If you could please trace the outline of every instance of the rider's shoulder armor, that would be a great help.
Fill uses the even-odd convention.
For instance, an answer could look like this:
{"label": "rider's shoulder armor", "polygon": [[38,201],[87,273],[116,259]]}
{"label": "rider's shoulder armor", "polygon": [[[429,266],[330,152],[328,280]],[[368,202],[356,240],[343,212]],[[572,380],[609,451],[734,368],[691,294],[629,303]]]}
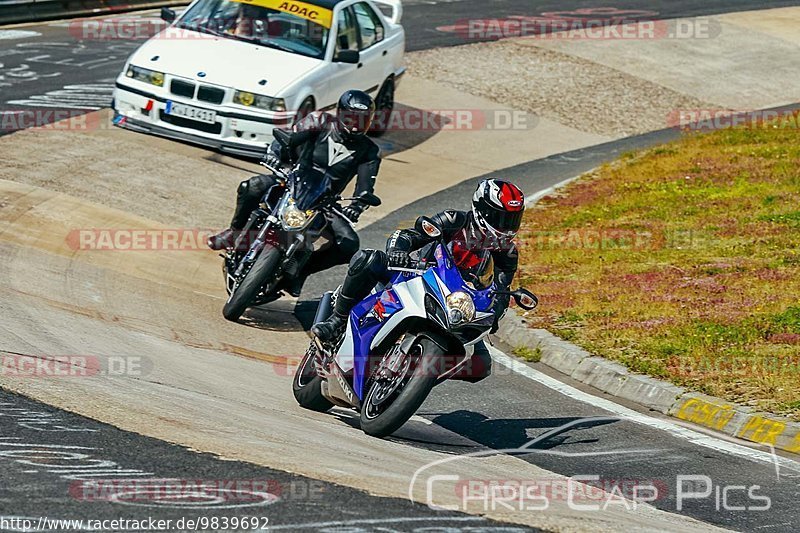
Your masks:
{"label": "rider's shoulder armor", "polygon": [[468,212],[451,209],[448,209],[434,215],[432,219],[442,230],[443,235],[447,236],[451,236],[464,227],[468,220]]}

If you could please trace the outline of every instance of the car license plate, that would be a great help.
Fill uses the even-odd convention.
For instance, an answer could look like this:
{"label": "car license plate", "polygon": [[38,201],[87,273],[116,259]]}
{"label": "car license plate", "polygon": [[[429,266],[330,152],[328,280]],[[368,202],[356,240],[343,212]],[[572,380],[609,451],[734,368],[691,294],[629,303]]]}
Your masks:
{"label": "car license plate", "polygon": [[212,124],[216,122],[216,113],[215,111],[198,108],[178,103],[168,100],[166,106],[165,113],[169,115],[177,116],[201,122]]}

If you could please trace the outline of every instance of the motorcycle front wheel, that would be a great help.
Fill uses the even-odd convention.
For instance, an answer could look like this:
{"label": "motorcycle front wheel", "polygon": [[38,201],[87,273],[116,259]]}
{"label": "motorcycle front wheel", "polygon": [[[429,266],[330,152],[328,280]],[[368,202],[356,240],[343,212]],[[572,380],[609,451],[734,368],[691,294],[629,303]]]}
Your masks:
{"label": "motorcycle front wheel", "polygon": [[436,383],[440,373],[440,365],[443,353],[440,347],[425,337],[419,337],[400,366],[399,371],[390,376],[382,376],[380,367],[369,381],[360,414],[361,428],[366,434],[380,438],[390,435],[408,421],[422,404]]}
{"label": "motorcycle front wheel", "polygon": [[242,281],[235,288],[223,308],[223,315],[227,320],[236,322],[255,299],[265,282],[273,276],[282,255],[280,250],[267,244],[256,259],[253,265]]}

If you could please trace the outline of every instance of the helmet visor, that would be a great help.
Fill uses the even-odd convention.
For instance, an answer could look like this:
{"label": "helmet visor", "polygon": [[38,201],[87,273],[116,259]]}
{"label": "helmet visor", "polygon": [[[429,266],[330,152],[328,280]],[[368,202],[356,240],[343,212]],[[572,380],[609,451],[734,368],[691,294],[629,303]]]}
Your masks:
{"label": "helmet visor", "polygon": [[343,109],[338,112],[339,119],[345,129],[349,133],[365,133],[370,129],[374,113],[368,109],[364,110],[354,109]]}
{"label": "helmet visor", "polygon": [[516,234],[520,227],[524,211],[510,212],[490,209],[483,213],[486,223],[495,230],[506,234],[511,233]]}

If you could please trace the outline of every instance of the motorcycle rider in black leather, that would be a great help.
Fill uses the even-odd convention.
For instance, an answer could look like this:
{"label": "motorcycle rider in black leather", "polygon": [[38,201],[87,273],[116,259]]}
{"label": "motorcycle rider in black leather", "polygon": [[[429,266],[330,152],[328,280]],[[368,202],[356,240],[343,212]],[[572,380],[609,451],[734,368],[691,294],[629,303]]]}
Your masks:
{"label": "motorcycle rider in black leather", "polygon": [[[352,179],[356,177],[355,198],[364,193],[373,193],[376,178],[380,165],[380,149],[366,134],[374,118],[375,102],[366,92],[349,89],[338,100],[336,116],[326,113],[309,115],[296,124],[288,136],[288,146],[274,140],[264,159],[270,166],[277,167],[287,163],[297,163],[301,175],[319,174],[313,180],[331,177],[331,194],[341,194]],[[302,285],[308,275],[348,262],[359,249],[359,238],[352,225],[368,207],[365,203],[355,200],[329,217],[329,226],[334,238],[333,246],[314,252],[302,271],[287,290],[294,296],[299,296]],[[275,182],[275,176],[265,174],[254,176],[238,186],[236,208],[229,228],[208,239],[208,246],[215,251],[233,247],[237,237],[265,193]]]}
{"label": "motorcycle rider in black leather", "polygon": [[[524,194],[515,184],[496,179],[487,179],[480,183],[474,194],[471,211],[446,210],[430,218],[440,230],[444,241],[458,243],[466,250],[490,250],[494,265],[494,277],[497,288],[503,290],[509,289],[518,267],[518,252],[513,240],[520,226],[524,208]],[[412,264],[409,253],[418,251],[439,238],[430,236],[422,230],[422,217],[413,228],[398,230],[389,238],[385,252],[378,250],[361,250],[353,257],[330,318],[313,326],[311,332],[323,342],[333,341],[343,334],[349,313],[353,306],[367,296],[378,283],[387,283],[392,276],[390,267],[406,268]],[[476,343],[474,356],[485,370],[476,369],[478,380],[490,374],[491,358],[485,343]],[[510,296],[497,294],[493,310],[496,318],[491,333],[497,332],[499,321],[507,310],[510,300]]]}

